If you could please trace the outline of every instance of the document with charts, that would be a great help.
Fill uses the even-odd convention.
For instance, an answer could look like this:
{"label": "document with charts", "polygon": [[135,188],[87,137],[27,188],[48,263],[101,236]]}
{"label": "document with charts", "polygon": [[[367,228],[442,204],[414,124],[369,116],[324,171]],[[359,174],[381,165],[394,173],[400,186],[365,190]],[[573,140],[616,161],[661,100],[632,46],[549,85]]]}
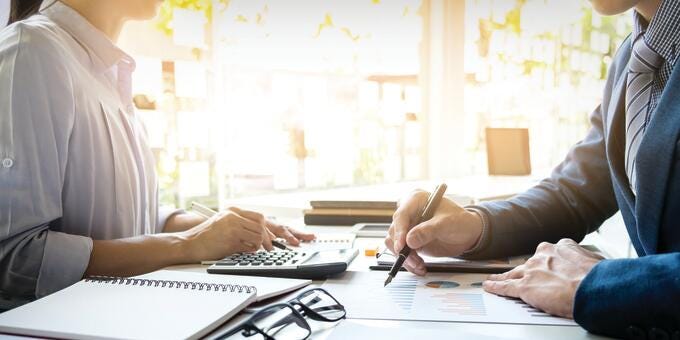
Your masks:
{"label": "document with charts", "polygon": [[388,287],[383,287],[387,272],[346,272],[341,277],[328,280],[323,286],[347,308],[347,318],[358,319],[376,319],[471,322],[554,325],[576,325],[574,321],[549,315],[533,308],[520,300],[502,297],[484,292],[481,286],[488,274],[440,273],[431,273],[424,277],[419,277],[410,273],[400,272]]}

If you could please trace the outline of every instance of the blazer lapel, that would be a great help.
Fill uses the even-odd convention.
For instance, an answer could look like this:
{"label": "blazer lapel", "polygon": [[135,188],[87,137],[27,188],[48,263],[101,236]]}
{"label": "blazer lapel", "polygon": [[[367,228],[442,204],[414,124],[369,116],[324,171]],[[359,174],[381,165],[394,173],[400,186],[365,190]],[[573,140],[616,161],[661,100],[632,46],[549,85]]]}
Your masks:
{"label": "blazer lapel", "polygon": [[670,172],[673,164],[676,146],[680,132],[680,67],[676,66],[665,88],[661,99],[641,141],[635,164],[638,178],[638,191],[635,209],[639,236],[644,248],[648,254],[656,253],[658,242],[658,235],[662,214],[665,209],[664,204]]}

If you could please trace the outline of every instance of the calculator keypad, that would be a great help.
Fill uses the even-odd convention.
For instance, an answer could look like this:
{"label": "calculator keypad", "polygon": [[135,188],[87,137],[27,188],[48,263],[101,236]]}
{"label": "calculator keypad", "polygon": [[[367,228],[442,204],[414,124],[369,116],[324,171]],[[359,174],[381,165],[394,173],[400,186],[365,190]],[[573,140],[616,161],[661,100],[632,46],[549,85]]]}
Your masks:
{"label": "calculator keypad", "polygon": [[265,251],[259,251],[255,253],[236,253],[216,263],[221,266],[250,267],[248,268],[259,267],[274,267],[286,265],[294,265],[299,262],[302,257],[306,256],[306,254],[295,251],[273,251],[269,252]]}

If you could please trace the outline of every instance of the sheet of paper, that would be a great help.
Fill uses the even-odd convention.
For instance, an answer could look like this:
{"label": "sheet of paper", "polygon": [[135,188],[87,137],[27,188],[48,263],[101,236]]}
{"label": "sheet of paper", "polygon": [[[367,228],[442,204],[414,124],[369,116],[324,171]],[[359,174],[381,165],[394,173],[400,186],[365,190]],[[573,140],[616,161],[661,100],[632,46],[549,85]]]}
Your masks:
{"label": "sheet of paper", "polygon": [[[365,320],[343,320],[334,328],[327,340],[364,339],[430,339],[451,338],[452,332],[439,329],[426,328],[409,326],[394,327],[394,324],[386,324],[373,320],[369,322]],[[488,336],[461,331],[455,331],[455,338],[464,339],[486,340],[499,339],[498,337]]]}
{"label": "sheet of paper", "polygon": [[390,285],[383,287],[386,272],[347,272],[337,279],[329,279],[323,286],[347,308],[347,317],[353,319],[375,319],[470,322],[554,325],[576,325],[572,320],[554,317],[533,308],[520,300],[496,296],[483,291],[481,284],[487,276],[486,274],[440,273],[431,273],[424,277],[419,277],[413,274],[400,272]]}

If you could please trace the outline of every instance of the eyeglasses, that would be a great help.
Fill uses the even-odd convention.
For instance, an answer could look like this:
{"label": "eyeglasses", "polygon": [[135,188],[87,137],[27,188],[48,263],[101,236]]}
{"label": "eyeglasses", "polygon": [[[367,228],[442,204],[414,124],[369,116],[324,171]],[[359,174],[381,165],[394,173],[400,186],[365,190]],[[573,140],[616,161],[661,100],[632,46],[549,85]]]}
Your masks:
{"label": "eyeglasses", "polygon": [[300,340],[307,339],[311,334],[311,328],[306,318],[323,322],[335,322],[345,318],[346,314],[344,306],[325,290],[320,288],[316,288],[304,292],[286,303],[281,303],[268,306],[252,315],[249,319],[217,338],[226,339],[240,332],[243,337],[250,337],[258,335],[267,340],[282,339],[295,339]]}

